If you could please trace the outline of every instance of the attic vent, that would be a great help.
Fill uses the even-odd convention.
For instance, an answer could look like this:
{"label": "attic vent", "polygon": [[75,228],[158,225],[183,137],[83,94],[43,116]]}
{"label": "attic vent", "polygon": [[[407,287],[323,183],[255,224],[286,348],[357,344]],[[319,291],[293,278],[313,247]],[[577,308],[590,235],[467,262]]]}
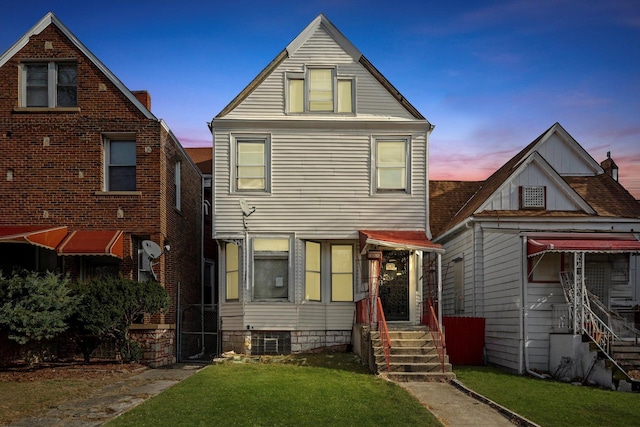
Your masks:
{"label": "attic vent", "polygon": [[545,209],[546,187],[542,186],[520,186],[520,209]]}

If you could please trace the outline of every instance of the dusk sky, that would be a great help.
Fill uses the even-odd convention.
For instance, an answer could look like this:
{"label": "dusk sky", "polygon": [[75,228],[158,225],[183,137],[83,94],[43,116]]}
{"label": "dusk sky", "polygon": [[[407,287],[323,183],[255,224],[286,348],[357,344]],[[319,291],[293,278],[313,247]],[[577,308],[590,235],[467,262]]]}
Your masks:
{"label": "dusk sky", "polygon": [[620,181],[636,198],[640,198],[640,1],[634,0],[392,1],[307,0],[303,1],[183,0],[179,1],[147,0],[74,1],[0,0],[4,12],[0,17],[0,51],[5,51],[48,12],[52,11],[130,90],[146,89],[151,93],[153,114],[165,120],[185,147],[211,146],[211,134],[206,126],[282,49],[320,13],[324,14],[435,127],[430,146],[430,179],[482,180],[557,121],[600,163],[609,151],[620,169]]}

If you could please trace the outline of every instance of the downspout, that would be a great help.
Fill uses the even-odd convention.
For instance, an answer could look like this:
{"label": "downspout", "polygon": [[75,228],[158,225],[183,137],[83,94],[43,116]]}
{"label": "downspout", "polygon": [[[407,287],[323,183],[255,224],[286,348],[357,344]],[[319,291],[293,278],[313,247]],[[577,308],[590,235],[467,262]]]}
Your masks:
{"label": "downspout", "polygon": [[522,252],[521,277],[522,282],[521,291],[521,300],[522,308],[521,306],[522,315],[520,325],[522,347],[522,351],[520,354],[520,366],[522,366],[522,360],[524,357],[524,366],[527,373],[537,378],[544,379],[546,377],[531,370],[529,366],[529,356],[527,350],[528,334],[526,300],[528,294],[527,255],[527,236],[522,236],[522,245],[521,254]]}

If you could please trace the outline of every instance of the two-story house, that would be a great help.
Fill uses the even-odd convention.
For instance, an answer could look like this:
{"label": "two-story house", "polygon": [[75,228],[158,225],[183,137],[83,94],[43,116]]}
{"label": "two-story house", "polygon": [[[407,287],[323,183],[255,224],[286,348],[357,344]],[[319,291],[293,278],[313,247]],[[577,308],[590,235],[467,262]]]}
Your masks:
{"label": "two-story house", "polygon": [[[219,246],[220,317],[223,349],[256,354],[297,352],[326,347],[345,347],[350,345],[356,302],[370,295],[372,287],[378,288],[387,321],[413,325],[420,322],[422,262],[423,251],[442,251],[429,241],[428,196],[428,141],[433,127],[323,14],[318,16],[247,85],[210,123],[214,143],[213,190],[213,235]],[[368,258],[378,260],[381,271],[370,275]]]}
{"label": "two-story house", "polygon": [[175,361],[178,352],[176,330],[178,301],[199,300],[201,283],[202,176],[167,125],[150,111],[150,98],[147,92],[131,92],[53,13],[49,13],[0,56],[0,226],[0,270],[9,271],[16,266],[38,271],[56,271],[70,275],[74,281],[105,274],[122,275],[130,279],[157,280],[171,294],[171,309],[160,315],[146,316],[142,324],[135,325],[131,332],[143,345],[145,362],[155,367]]}

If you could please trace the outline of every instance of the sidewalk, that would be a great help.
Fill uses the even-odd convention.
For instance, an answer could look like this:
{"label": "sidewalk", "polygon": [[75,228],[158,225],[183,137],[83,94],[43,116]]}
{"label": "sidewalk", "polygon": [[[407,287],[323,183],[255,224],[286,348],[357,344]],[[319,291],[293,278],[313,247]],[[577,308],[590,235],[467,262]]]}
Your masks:
{"label": "sidewalk", "polygon": [[70,427],[88,427],[99,426],[134,407],[188,377],[204,365],[182,364],[175,364],[164,368],[146,369],[139,374],[105,387],[92,397],[82,401],[62,404],[42,416],[22,419],[9,425],[13,427],[57,427],[61,426]]}
{"label": "sidewalk", "polygon": [[537,425],[528,420],[489,400],[468,389],[458,381],[454,380],[450,383],[444,382],[414,382],[396,383],[411,393],[428,409],[432,412],[445,427],[512,427],[516,425],[536,427]]}

